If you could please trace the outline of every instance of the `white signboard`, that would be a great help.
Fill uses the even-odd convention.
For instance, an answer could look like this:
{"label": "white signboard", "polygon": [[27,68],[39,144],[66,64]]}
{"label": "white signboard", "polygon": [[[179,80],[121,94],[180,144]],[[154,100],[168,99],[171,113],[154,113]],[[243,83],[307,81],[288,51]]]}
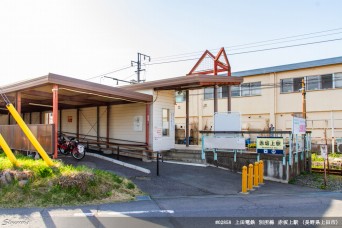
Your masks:
{"label": "white signboard", "polygon": [[204,142],[204,148],[209,149],[245,149],[245,139],[242,137],[231,138],[225,137],[205,137]]}
{"label": "white signboard", "polygon": [[236,112],[233,112],[229,113],[215,113],[214,116],[214,131],[241,131],[241,124],[240,113]]}
{"label": "white signboard", "polygon": [[297,117],[293,117],[292,132],[294,134],[305,134],[306,132],[306,124],[305,119]]}
{"label": "white signboard", "polygon": [[327,145],[320,145],[321,155],[324,159],[325,161],[327,158],[328,154]]}

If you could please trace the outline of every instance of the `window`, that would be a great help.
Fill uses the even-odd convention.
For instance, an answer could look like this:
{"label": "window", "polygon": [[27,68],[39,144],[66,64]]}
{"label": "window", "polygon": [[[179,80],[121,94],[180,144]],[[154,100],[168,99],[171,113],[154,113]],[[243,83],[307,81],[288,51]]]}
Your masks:
{"label": "window", "polygon": [[301,77],[299,78],[293,78],[293,92],[297,92],[301,91],[302,85],[302,81],[304,78],[305,77]]}
{"label": "window", "polygon": [[[244,83],[239,86],[231,86],[231,95],[232,97],[249,96],[261,95],[261,82],[254,82],[252,83]],[[222,87],[218,87],[218,98],[224,98],[228,97],[228,86],[224,86]],[[211,87],[209,88],[205,88],[204,91],[204,98],[205,100],[209,99],[213,99],[213,93],[214,89]]]}
{"label": "window", "polygon": [[329,89],[333,88],[333,75],[331,74],[325,74],[327,75],[322,75],[321,78],[321,84],[322,82],[321,87],[323,89]]}
{"label": "window", "polygon": [[169,109],[162,109],[162,136],[169,136],[169,128],[170,130],[169,121]]}
{"label": "window", "polygon": [[237,97],[241,96],[240,93],[240,86],[232,86],[231,89],[231,93],[232,97]]}
{"label": "window", "polygon": [[214,98],[213,93],[214,89],[211,87],[207,88],[204,88],[204,100],[212,99]]}
{"label": "window", "polygon": [[333,75],[331,74],[325,74],[327,75],[312,76],[308,76],[307,79],[307,90],[316,90],[325,89],[329,89],[333,88]]}
{"label": "window", "polygon": [[287,78],[289,79],[281,79],[281,92],[283,93],[292,92],[292,83],[293,79],[291,78]]}
{"label": "window", "polygon": [[222,86],[224,87],[220,87],[221,95],[218,96],[222,98],[227,98],[228,96],[228,86]]}
{"label": "window", "polygon": [[253,96],[257,95],[261,95],[261,82],[253,82],[255,83],[250,83],[250,87],[251,95]]}
{"label": "window", "polygon": [[334,84],[335,84],[334,88],[342,88],[342,73],[335,73],[334,76]]}
{"label": "window", "polygon": [[320,81],[320,76],[309,76],[311,77],[307,77],[307,90],[317,90],[321,89],[320,85],[321,83],[320,84],[321,79]]}
{"label": "window", "polygon": [[250,96],[250,84],[248,83],[245,83],[241,84],[241,96]]}
{"label": "window", "polygon": [[176,103],[180,103],[185,101],[186,97],[186,92],[184,91],[176,91],[175,94]]}
{"label": "window", "polygon": [[284,93],[295,92],[299,92],[302,87],[302,79],[303,81],[304,77],[299,77],[297,78],[293,78],[281,79],[281,92]]}

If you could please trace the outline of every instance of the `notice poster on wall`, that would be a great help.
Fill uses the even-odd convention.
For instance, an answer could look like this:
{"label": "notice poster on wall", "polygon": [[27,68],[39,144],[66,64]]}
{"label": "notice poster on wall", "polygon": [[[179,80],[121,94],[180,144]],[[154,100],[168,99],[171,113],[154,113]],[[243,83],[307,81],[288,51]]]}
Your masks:
{"label": "notice poster on wall", "polygon": [[156,127],[154,129],[153,136],[155,140],[158,140],[162,138],[162,128]]}
{"label": "notice poster on wall", "polygon": [[297,117],[293,117],[293,121],[292,132],[294,134],[305,134],[306,132],[306,123],[305,119]]}
{"label": "notice poster on wall", "polygon": [[135,116],[133,122],[133,130],[136,131],[142,131],[143,129],[143,116]]}

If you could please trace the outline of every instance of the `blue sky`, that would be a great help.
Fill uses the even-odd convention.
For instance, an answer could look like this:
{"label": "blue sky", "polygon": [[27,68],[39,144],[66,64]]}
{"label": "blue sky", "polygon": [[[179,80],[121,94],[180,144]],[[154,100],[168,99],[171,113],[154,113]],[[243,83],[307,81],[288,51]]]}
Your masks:
{"label": "blue sky", "polygon": [[[324,40],[342,38],[342,29],[315,35],[328,35],[326,36],[246,49],[233,50],[232,46],[334,29],[342,28],[341,12],[342,0],[288,0],[284,1],[262,0],[255,1],[249,0],[186,0],[175,0],[171,1],[161,0],[105,0],[101,1],[77,0],[37,0],[33,1],[4,0],[0,2],[0,61],[1,85],[29,78],[45,75],[50,72],[82,79],[86,79],[122,68],[130,65],[131,60],[136,60],[137,51],[151,56],[153,62],[176,60],[199,57],[206,49],[212,50],[215,55],[218,48],[225,46],[233,71],[238,71],[319,59],[342,56],[342,40],[333,42],[283,49],[235,55],[229,55],[238,52]],[[195,65],[195,60],[175,63],[145,66],[146,71],[141,74],[148,81],[184,75]],[[108,75],[114,77],[128,80],[135,79],[134,67]],[[111,80],[98,77],[91,81],[113,84]],[[185,53],[195,53],[191,55],[179,55]],[[171,58],[160,57],[178,55]]]}

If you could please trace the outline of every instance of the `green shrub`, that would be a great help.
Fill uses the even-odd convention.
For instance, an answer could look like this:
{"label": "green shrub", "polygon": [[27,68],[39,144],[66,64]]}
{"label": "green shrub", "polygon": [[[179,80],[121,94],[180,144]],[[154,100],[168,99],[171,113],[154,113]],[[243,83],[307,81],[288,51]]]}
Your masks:
{"label": "green shrub", "polygon": [[49,177],[53,175],[53,172],[51,168],[49,167],[39,167],[38,170],[38,175],[43,178]]}

